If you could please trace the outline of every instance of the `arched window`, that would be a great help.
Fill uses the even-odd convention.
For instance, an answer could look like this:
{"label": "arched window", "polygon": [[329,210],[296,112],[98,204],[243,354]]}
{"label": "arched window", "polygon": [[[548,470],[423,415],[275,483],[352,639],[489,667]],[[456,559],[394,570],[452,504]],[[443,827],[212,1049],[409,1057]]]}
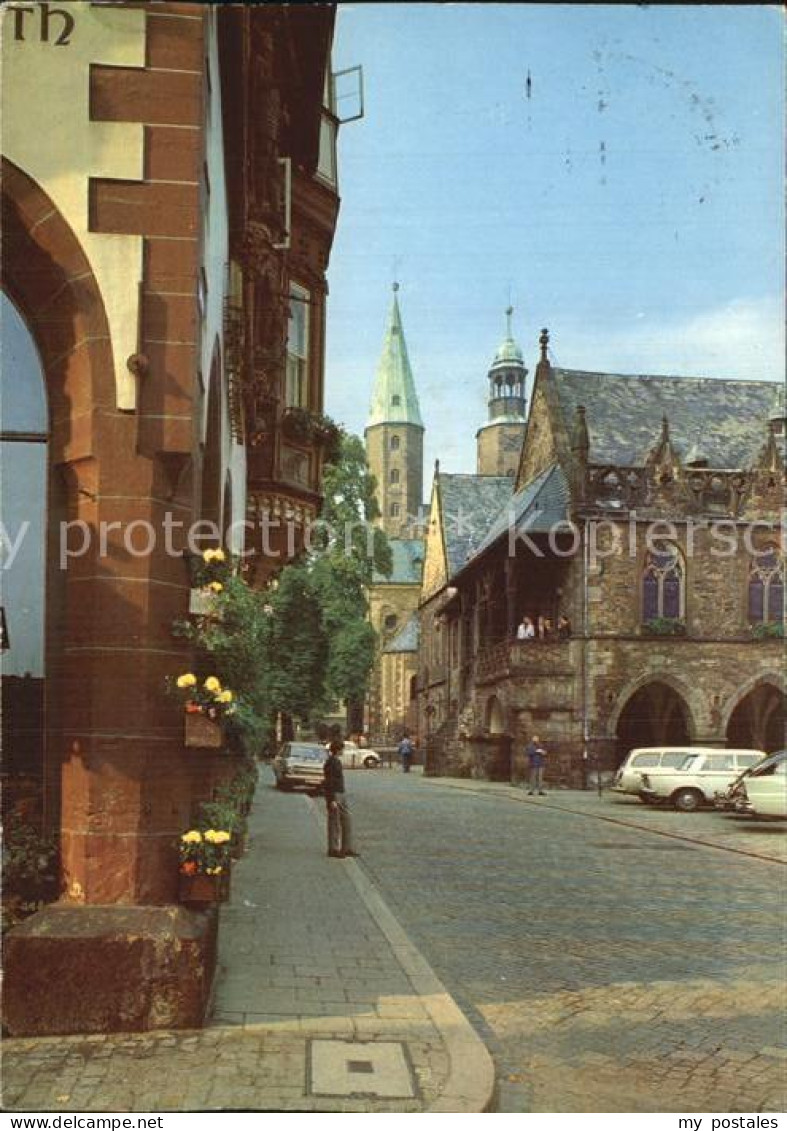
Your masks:
{"label": "arched window", "polygon": [[398,484],[400,481],[400,474],[399,469],[394,468],[390,472],[389,480],[391,484]]}
{"label": "arched window", "polygon": [[784,614],[784,562],[775,546],[768,546],[751,560],[749,572],[748,603],[749,622],[753,624],[760,623],[782,622]]}
{"label": "arched window", "polygon": [[399,450],[400,446],[400,437],[397,435],[392,435],[390,442],[390,450]]}
{"label": "arched window", "polygon": [[659,618],[682,619],[685,614],[685,573],[682,558],[676,546],[664,544],[659,551],[649,552],[646,557],[642,583],[642,618],[644,622]]}

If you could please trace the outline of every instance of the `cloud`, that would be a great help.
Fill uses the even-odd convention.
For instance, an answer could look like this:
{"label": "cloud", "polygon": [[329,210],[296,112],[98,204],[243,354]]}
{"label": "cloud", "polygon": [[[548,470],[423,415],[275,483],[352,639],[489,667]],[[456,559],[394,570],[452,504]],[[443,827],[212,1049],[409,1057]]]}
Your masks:
{"label": "cloud", "polygon": [[785,332],[783,304],[775,298],[737,299],[723,306],[694,314],[686,318],[657,319],[645,313],[636,316],[636,321],[626,327],[609,330],[554,325],[552,329],[553,348],[561,366],[596,371],[684,375],[749,380],[783,380],[785,368]]}

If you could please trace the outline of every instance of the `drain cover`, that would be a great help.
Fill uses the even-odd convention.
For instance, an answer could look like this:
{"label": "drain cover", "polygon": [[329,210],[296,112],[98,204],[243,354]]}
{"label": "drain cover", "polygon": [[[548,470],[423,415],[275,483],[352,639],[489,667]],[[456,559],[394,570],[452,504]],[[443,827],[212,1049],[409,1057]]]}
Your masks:
{"label": "drain cover", "polygon": [[353,1042],[317,1039],[310,1042],[310,1092],[315,1095],[347,1096],[361,1094],[386,1098],[412,1098],[415,1094],[411,1075],[402,1044],[398,1042]]}

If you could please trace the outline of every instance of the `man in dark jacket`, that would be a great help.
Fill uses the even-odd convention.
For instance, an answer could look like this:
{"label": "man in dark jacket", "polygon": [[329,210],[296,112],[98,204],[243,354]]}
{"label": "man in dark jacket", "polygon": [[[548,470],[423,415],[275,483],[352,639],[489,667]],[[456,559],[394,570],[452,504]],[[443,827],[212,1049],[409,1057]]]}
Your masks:
{"label": "man in dark jacket", "polygon": [[540,743],[539,736],[533,735],[525,750],[529,765],[530,772],[529,781],[529,795],[533,795],[536,789],[541,796],[546,795],[542,788],[544,767],[546,758],[546,752]]}
{"label": "man in dark jacket", "polygon": [[335,741],[329,745],[329,755],[324,765],[324,788],[327,810],[328,856],[333,858],[352,857],[359,855],[353,850],[352,839],[352,830],[349,806],[345,794],[343,771],[340,755],[343,748],[343,743]]}

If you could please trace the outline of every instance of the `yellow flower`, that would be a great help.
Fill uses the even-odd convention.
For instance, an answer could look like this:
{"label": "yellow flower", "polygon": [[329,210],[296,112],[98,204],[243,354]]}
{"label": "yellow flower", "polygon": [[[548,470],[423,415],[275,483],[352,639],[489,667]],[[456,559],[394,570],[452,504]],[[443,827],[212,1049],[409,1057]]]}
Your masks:
{"label": "yellow flower", "polygon": [[213,552],[213,560],[222,562],[225,561],[225,555],[223,551],[219,548]]}
{"label": "yellow flower", "polygon": [[225,689],[217,695],[217,700],[222,703],[231,703],[233,700],[233,693],[229,689]]}
{"label": "yellow flower", "polygon": [[212,549],[206,549],[203,553],[203,560],[207,563],[213,561],[215,556],[216,551]]}
{"label": "yellow flower", "polygon": [[177,678],[176,684],[180,688],[186,688],[194,686],[196,683],[196,678],[194,674],[190,673],[186,673]]}
{"label": "yellow flower", "polygon": [[214,833],[214,843],[219,844],[227,843],[231,838],[230,832],[223,830],[216,830]]}
{"label": "yellow flower", "polygon": [[203,838],[201,833],[197,830],[191,830],[181,836],[181,841],[188,844],[191,843],[201,843]]}
{"label": "yellow flower", "polygon": [[208,588],[215,593],[219,593],[223,590],[223,586],[219,581],[214,581],[209,584]]}
{"label": "yellow flower", "polygon": [[220,680],[213,676],[205,678],[204,685],[205,690],[212,692],[219,692],[221,688]]}

